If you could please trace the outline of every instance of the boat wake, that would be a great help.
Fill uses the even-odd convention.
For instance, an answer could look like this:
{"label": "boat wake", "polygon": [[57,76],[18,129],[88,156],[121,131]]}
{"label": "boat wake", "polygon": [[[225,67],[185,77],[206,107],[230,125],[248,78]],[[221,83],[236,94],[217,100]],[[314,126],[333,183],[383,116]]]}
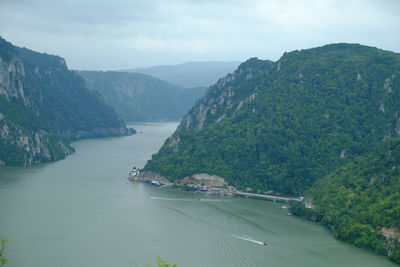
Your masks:
{"label": "boat wake", "polygon": [[224,201],[226,200],[216,199],[209,199],[199,198],[200,201],[207,202],[219,202]]}
{"label": "boat wake", "polygon": [[196,201],[193,199],[186,199],[172,198],[168,198],[158,197],[150,196],[150,199],[159,200],[174,201]]}
{"label": "boat wake", "polygon": [[231,235],[232,237],[243,240],[247,241],[261,245],[265,245],[263,241],[259,241],[247,236],[248,237],[239,236],[235,235]]}

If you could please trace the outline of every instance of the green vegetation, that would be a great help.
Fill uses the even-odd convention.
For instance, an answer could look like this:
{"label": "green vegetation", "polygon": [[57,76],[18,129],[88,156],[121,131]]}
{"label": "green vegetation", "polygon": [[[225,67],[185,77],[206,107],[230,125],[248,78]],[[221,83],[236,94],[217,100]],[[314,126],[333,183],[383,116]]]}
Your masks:
{"label": "green vegetation", "polygon": [[8,260],[5,256],[5,252],[6,244],[7,240],[3,238],[0,238],[0,267],[4,266],[7,262],[8,264]]}
{"label": "green vegetation", "polygon": [[322,47],[285,53],[278,62],[263,61],[253,58],[242,64],[233,75],[229,75],[210,88],[206,96],[201,99],[184,118],[177,130],[146,165],[144,169],[155,171],[172,180],[196,173],[207,173],[221,176],[240,189],[252,188],[256,192],[273,191],[280,194],[310,197],[316,206],[309,210],[300,203],[292,203],[294,213],[326,225],[336,237],[356,245],[390,257],[395,262],[400,263],[400,243],[397,231],[400,226],[400,188],[399,183],[400,141],[396,138],[400,132],[400,55],[395,53],[355,44],[333,44]]}
{"label": "green vegetation", "polygon": [[206,88],[198,87],[194,88],[184,89],[159,79],[144,74],[134,73],[116,72],[110,71],[106,72],[96,71],[76,71],[85,81],[88,88],[100,92],[106,100],[125,121],[151,121],[180,120],[199,98],[204,95]]}
{"label": "green vegetation", "polygon": [[86,89],[82,78],[68,69],[63,59],[57,56],[39,53],[23,48],[15,47],[10,43],[0,38],[0,63],[5,66],[0,73],[2,84],[0,88],[0,164],[15,165],[26,165],[49,161],[58,160],[73,152],[73,148],[68,145],[70,141],[83,138],[124,135],[130,133],[122,120],[97,92]]}
{"label": "green vegetation", "polygon": [[[178,267],[178,265],[176,264],[169,264],[165,259],[164,261],[161,257],[157,257],[156,266],[157,267]],[[150,264],[147,264],[143,265],[143,267],[152,267],[152,265]]]}
{"label": "green vegetation", "polygon": [[46,121],[54,132],[71,139],[78,139],[84,137],[91,137],[112,135],[109,130],[102,131],[99,129],[104,129],[113,128],[117,130],[124,129],[125,125],[112,108],[106,104],[100,94],[85,88],[83,79],[72,71],[68,70],[63,59],[59,57],[35,52],[24,48],[15,48],[19,55],[23,59],[26,75],[26,90],[25,94],[34,101],[34,107],[40,115],[42,120]]}
{"label": "green vegetation", "polygon": [[400,103],[400,92],[392,89],[400,87],[400,55],[360,45],[342,44],[335,44],[318,48],[287,53],[276,63],[255,59],[251,59],[241,65],[234,75],[228,76],[210,88],[206,96],[196,103],[195,107],[184,118],[177,131],[166,142],[159,152],[146,164],[145,169],[155,171],[173,180],[195,173],[206,172],[224,177],[232,184],[242,188],[250,187],[262,192],[270,190],[291,195],[300,195],[314,183],[317,179],[326,175],[354,157],[368,151],[385,138],[397,135]]}
{"label": "green vegetation", "polygon": [[312,220],[327,226],[337,238],[354,244],[359,247],[366,248],[380,254],[387,255],[396,263],[400,263],[400,243],[399,236],[385,237],[380,229],[400,229],[400,137],[392,140],[385,141],[377,150],[359,157],[316,182],[314,186],[307,192],[307,196],[312,199],[314,209],[308,209],[301,205],[295,203],[291,205],[294,214],[307,217]]}

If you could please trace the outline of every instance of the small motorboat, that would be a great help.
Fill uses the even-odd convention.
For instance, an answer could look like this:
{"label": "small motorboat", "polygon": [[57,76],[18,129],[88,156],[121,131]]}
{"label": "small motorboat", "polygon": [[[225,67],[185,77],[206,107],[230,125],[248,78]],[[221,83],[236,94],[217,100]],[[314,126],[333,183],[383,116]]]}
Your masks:
{"label": "small motorboat", "polygon": [[265,246],[269,245],[267,243],[267,242],[266,243],[265,241],[261,243]]}

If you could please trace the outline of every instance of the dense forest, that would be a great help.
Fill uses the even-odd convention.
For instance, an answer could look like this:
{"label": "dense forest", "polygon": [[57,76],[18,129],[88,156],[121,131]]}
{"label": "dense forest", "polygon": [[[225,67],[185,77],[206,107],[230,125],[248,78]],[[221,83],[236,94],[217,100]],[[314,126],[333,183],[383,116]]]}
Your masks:
{"label": "dense forest", "polygon": [[177,121],[181,119],[199,98],[205,94],[206,87],[183,88],[144,74],[136,73],[117,72],[109,71],[105,72],[97,71],[76,71],[85,81],[87,87],[102,94],[107,101],[125,121]]}
{"label": "dense forest", "polygon": [[99,93],[87,89],[82,78],[68,69],[64,61],[61,57],[35,52],[25,48],[19,48],[0,38],[0,165],[26,165],[60,159],[73,152],[73,148],[68,145],[70,141],[82,138],[125,135],[133,132],[126,128],[125,123],[105,101]]}
{"label": "dense forest", "polygon": [[184,118],[177,130],[166,142],[159,152],[146,164],[146,169],[156,171],[172,180],[195,173],[204,172],[224,177],[232,184],[236,184],[241,188],[249,187],[260,192],[273,190],[280,193],[298,196],[312,185],[317,179],[326,175],[352,158],[367,151],[383,140],[397,135],[399,123],[400,92],[393,89],[399,87],[400,55],[370,47],[348,44],[335,44],[318,48],[287,53],[277,62],[252,59],[242,64],[234,74],[227,76],[211,87],[206,96],[200,100]]}
{"label": "dense forest", "polygon": [[366,248],[380,254],[387,255],[395,262],[400,263],[400,235],[398,231],[400,224],[400,138],[395,138],[384,142],[374,151],[356,158],[318,181],[306,194],[315,207],[311,209],[305,208],[302,204],[292,203],[292,211],[297,215],[305,216],[314,221],[319,222],[328,227],[336,237],[354,244],[359,247]]}
{"label": "dense forest", "polygon": [[296,196],[304,196],[313,201],[315,208],[307,209],[302,205],[293,204],[294,212],[327,225],[338,238],[388,256],[399,263],[399,243],[398,239],[399,213],[398,138],[400,126],[400,54],[356,44],[333,44],[316,48],[285,53],[277,62],[265,61],[254,58],[240,65],[235,72],[218,81],[184,118],[176,131],[146,165],[144,169],[155,171],[171,180],[177,179],[196,173],[207,173],[222,176],[239,189],[261,193],[265,192]]}

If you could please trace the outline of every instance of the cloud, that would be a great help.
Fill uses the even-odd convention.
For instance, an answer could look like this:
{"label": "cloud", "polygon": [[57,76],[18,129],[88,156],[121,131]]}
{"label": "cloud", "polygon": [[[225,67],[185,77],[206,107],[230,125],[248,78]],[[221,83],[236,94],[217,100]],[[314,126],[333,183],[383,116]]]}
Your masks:
{"label": "cloud", "polygon": [[185,61],[202,60],[242,60],[254,56],[276,60],[286,51],[312,47],[335,42],[355,42],[400,52],[400,37],[397,32],[400,27],[400,1],[394,0],[375,1],[371,0],[257,0],[250,1],[240,0],[150,0],[144,1],[122,0],[107,1],[103,0],[71,0],[67,1],[53,0],[1,0],[0,5],[0,35],[18,45],[45,52],[57,54],[64,57],[72,68],[85,69],[118,69],[157,64],[173,64]]}

